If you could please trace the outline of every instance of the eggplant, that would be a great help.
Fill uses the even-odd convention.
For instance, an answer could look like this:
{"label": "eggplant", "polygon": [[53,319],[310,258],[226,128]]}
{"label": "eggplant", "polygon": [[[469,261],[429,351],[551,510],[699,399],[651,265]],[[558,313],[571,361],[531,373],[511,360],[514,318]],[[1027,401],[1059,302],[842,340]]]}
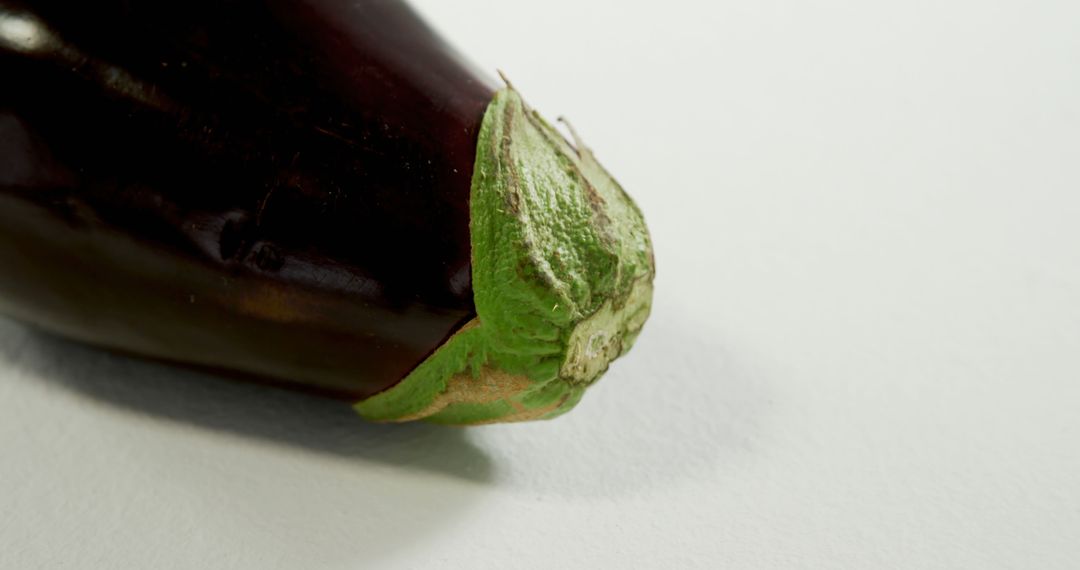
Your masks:
{"label": "eggplant", "polygon": [[650,312],[654,266],[651,243],[640,210],[575,135],[573,145],[529,106],[508,82],[502,86],[468,64],[404,2],[381,0],[100,0],[93,2],[0,0],[0,312],[57,334],[116,351],[312,390],[349,401],[369,420],[470,424],[552,418],[572,408],[615,358],[628,351]]}

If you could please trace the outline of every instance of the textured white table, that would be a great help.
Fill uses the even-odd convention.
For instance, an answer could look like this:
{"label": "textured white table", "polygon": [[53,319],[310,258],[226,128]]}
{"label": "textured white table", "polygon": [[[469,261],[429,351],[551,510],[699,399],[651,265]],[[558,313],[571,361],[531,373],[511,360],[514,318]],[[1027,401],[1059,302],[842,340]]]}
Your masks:
{"label": "textured white table", "polygon": [[1080,2],[1062,1],[726,1],[424,1],[418,4],[481,65],[504,68],[532,103],[550,116],[565,113],[639,201],[652,225],[660,271],[654,316],[636,349],[570,415],[552,423],[467,429],[367,426],[334,403],[111,357],[0,321],[0,569],[588,568],[1073,569],[1080,567],[1080,58]]}

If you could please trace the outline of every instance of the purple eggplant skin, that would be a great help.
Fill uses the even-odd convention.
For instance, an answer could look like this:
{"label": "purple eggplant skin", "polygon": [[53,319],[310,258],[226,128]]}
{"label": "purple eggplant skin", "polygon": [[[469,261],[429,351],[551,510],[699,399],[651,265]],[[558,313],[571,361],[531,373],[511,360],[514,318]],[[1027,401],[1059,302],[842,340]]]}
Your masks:
{"label": "purple eggplant skin", "polygon": [[124,352],[298,384],[344,398],[361,399],[394,385],[475,314],[471,278],[468,201],[479,126],[496,86],[471,68],[403,2],[381,0],[97,0],[92,2],[0,0],[0,311],[64,336]]}

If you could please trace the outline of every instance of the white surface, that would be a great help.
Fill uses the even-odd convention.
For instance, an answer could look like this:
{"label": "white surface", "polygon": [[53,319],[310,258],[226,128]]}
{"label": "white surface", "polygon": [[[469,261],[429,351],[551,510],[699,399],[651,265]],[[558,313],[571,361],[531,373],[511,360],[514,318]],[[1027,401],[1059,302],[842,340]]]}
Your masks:
{"label": "white surface", "polygon": [[119,359],[39,336],[0,320],[0,568],[33,568],[807,568],[1074,569],[1080,567],[1080,33],[1080,2],[1062,1],[760,1],[695,2],[427,0],[418,3],[479,64],[505,69],[533,104],[549,116],[566,114],[641,204],[652,227],[660,273],[654,316],[636,349],[567,417],[551,423],[461,430],[421,426],[371,427],[330,403]]}

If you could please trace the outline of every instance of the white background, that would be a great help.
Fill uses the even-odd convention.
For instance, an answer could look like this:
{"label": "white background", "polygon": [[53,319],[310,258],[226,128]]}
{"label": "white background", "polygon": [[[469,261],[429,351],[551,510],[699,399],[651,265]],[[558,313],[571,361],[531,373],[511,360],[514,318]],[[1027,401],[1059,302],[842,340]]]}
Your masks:
{"label": "white background", "polygon": [[565,113],[643,207],[654,234],[659,271],[654,315],[636,348],[567,416],[550,423],[463,429],[366,426],[337,404],[104,355],[0,322],[0,568],[32,568],[580,568],[1077,569],[1080,565],[1080,111],[1080,4],[1072,0],[823,1],[427,0],[416,3],[468,54],[486,69],[503,68],[532,104],[550,117]]}

